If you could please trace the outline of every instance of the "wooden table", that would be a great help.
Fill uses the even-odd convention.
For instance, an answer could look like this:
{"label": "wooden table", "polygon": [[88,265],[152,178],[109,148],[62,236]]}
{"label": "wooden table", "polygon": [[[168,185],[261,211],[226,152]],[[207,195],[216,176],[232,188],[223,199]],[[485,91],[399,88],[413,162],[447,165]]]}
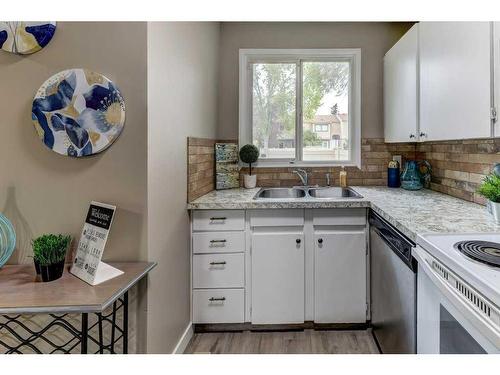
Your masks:
{"label": "wooden table", "polygon": [[[0,347],[6,348],[7,353],[20,353],[25,346],[37,353],[42,353],[36,346],[37,340],[41,339],[53,348],[52,353],[68,353],[80,343],[82,354],[87,353],[89,339],[99,346],[98,353],[110,352],[114,354],[114,346],[118,340],[123,339],[123,353],[128,353],[128,291],[155,267],[157,263],[139,262],[128,263],[108,263],[121,270],[125,273],[96,286],[91,286],[68,272],[69,265],[61,278],[52,282],[35,282],[35,270],[33,265],[13,265],[5,266],[0,269],[0,314],[3,318],[0,322],[0,331],[5,330],[16,339],[17,345],[13,346],[0,341]],[[52,320],[40,330],[34,331],[22,323],[19,319],[22,314],[49,314]],[[66,343],[69,348],[56,344],[44,335],[50,327],[55,325],[62,327],[74,337],[70,342]],[[64,318],[69,314],[81,314],[81,327],[76,327]],[[109,344],[104,344],[103,331],[104,322],[111,324],[111,339]],[[117,311],[123,307],[123,316],[121,328],[117,323],[116,319]],[[94,314],[98,317],[96,323],[89,327],[88,314]],[[98,329],[98,338],[93,337],[88,333],[96,325]],[[112,306],[111,313],[103,314],[104,310]],[[23,334],[17,331],[21,328]]]}

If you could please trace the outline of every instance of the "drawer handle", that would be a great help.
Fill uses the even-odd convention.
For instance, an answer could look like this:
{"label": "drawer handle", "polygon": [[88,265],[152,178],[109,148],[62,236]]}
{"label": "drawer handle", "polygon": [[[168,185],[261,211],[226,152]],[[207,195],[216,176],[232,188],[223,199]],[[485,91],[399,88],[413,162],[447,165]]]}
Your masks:
{"label": "drawer handle", "polygon": [[222,240],[210,240],[210,243],[225,243],[228,241],[224,239],[220,239]]}
{"label": "drawer handle", "polygon": [[226,261],[221,261],[219,262],[211,262],[208,264],[213,265],[225,265],[226,263]]}
{"label": "drawer handle", "polygon": [[227,217],[211,217],[210,220],[213,221],[223,221],[227,219]]}
{"label": "drawer handle", "polygon": [[212,302],[220,301],[224,301],[227,299],[224,297],[213,297],[209,298],[209,301]]}

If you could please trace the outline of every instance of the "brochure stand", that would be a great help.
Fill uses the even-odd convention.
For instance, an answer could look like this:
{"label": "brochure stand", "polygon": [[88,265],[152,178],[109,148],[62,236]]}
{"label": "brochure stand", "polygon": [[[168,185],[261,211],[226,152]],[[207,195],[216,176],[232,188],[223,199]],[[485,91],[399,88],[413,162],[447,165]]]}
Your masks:
{"label": "brochure stand", "polygon": [[101,261],[109,230],[112,223],[116,207],[111,205],[92,201],[89,208],[73,264],[70,271],[74,275],[91,285],[96,285],[123,274],[123,272]]}

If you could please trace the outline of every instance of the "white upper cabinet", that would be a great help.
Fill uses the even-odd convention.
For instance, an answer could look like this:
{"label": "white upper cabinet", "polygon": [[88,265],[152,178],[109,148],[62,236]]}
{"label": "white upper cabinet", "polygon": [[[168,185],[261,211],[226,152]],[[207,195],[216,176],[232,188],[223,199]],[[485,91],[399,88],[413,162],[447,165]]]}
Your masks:
{"label": "white upper cabinet", "polygon": [[[500,103],[500,22],[494,22],[493,31],[493,40],[494,62],[494,97],[495,101],[494,105],[497,119],[498,117],[498,111]],[[494,137],[500,137],[500,121],[496,120],[494,128]]]}
{"label": "white upper cabinet", "polygon": [[418,24],[412,27],[386,54],[384,60],[384,120],[385,142],[403,142],[416,141],[418,134],[418,106],[417,106],[418,94]]}
{"label": "white upper cabinet", "polygon": [[432,140],[446,140],[476,138],[483,138],[492,136],[491,122],[491,94],[492,90],[491,63],[491,28],[489,22],[421,22],[419,26],[420,104],[420,137],[421,141]]}

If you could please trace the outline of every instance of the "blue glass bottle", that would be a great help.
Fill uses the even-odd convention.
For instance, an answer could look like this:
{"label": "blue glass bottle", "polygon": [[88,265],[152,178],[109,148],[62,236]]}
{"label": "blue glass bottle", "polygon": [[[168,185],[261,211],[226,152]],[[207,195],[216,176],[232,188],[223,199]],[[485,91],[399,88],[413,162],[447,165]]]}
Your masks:
{"label": "blue glass bottle", "polygon": [[423,188],[422,182],[421,181],[421,177],[420,173],[418,169],[418,164],[415,160],[411,160],[406,162],[404,171],[401,177],[401,188],[408,190],[419,190]]}
{"label": "blue glass bottle", "polygon": [[16,237],[14,229],[10,222],[5,216],[0,213],[0,268],[5,264],[12,254],[14,250],[16,241]]}

